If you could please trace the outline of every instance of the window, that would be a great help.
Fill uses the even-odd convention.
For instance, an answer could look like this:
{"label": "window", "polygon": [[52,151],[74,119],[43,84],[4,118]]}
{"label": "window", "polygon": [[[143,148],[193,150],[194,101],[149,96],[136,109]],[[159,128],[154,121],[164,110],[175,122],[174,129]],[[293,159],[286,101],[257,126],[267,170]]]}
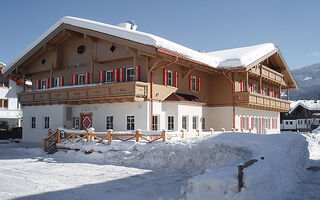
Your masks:
{"label": "window", "polygon": [[174,130],[174,116],[168,116],[168,130]]}
{"label": "window", "polygon": [[290,121],[290,125],[294,124],[292,123],[294,122]]}
{"label": "window", "polygon": [[269,126],[268,125],[269,120],[265,118],[264,120],[263,118],[264,124],[264,128],[267,129],[268,129]]}
{"label": "window", "polygon": [[31,128],[34,129],[36,128],[36,117],[31,117]]}
{"label": "window", "polygon": [[158,118],[159,120],[159,116],[153,116],[152,125],[152,130],[154,130],[155,131],[159,129],[158,125],[159,121]]}
{"label": "window", "polygon": [[255,93],[259,93],[259,90],[257,85],[255,83],[253,86],[253,92]]}
{"label": "window", "polygon": [[40,80],[40,89],[45,89],[46,87],[46,82],[43,78],[43,80]]}
{"label": "window", "polygon": [[78,77],[78,85],[84,85],[85,81],[84,82],[85,76],[84,74],[79,74]]}
{"label": "window", "polygon": [[134,130],[134,116],[127,116],[127,130]]}
{"label": "window", "polygon": [[73,128],[78,129],[79,129],[79,117],[73,117]]}
{"label": "window", "polygon": [[83,54],[85,51],[85,46],[84,45],[80,45],[77,50],[78,54]]}
{"label": "window", "polygon": [[49,129],[50,125],[49,127],[49,117],[44,117],[44,129]]}
{"label": "window", "polygon": [[192,78],[192,90],[197,91],[198,90],[197,87],[197,78],[198,77],[194,76]]}
{"label": "window", "polygon": [[167,74],[168,76],[167,81],[168,81],[167,85],[172,86],[173,86],[173,75],[172,71],[168,70]]}
{"label": "window", "polygon": [[288,121],[285,121],[285,124],[288,125],[289,124]]}
{"label": "window", "polygon": [[197,121],[197,117],[195,116],[193,116],[192,121],[192,127],[193,129],[197,129],[198,125]]}
{"label": "window", "polygon": [[205,130],[205,118],[203,118],[201,119],[202,125],[202,130]]}
{"label": "window", "polygon": [[264,88],[264,95],[269,96],[269,89],[268,88]]}
{"label": "window", "polygon": [[134,79],[134,68],[127,68],[126,71],[126,81],[133,81]]}
{"label": "window", "polygon": [[182,129],[187,130],[187,116],[182,116]]}
{"label": "window", "polygon": [[107,116],[106,119],[106,130],[113,129],[113,116]]}
{"label": "window", "polygon": [[0,99],[1,106],[0,104],[1,108],[8,108],[8,99]]}
{"label": "window", "polygon": [[254,118],[254,128],[257,132],[258,134],[259,128],[259,119],[258,118]]}
{"label": "window", "polygon": [[60,83],[59,77],[55,77],[53,80],[53,86],[55,87],[59,87],[60,86],[59,82]]}
{"label": "window", "polygon": [[2,78],[4,77],[0,76],[0,87],[9,87],[9,80],[6,78]]}
{"label": "window", "polygon": [[72,119],[72,107],[67,107],[66,110],[66,121],[71,121]]}
{"label": "window", "polygon": [[113,75],[113,70],[108,70],[110,71],[106,71],[106,81],[107,83],[111,83],[115,81],[113,79],[114,73]]}

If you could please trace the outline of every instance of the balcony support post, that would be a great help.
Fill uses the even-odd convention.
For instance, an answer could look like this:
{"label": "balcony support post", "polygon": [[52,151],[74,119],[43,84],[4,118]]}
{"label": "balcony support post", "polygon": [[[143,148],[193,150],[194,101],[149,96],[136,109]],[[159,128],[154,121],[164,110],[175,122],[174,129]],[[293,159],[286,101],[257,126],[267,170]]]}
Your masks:
{"label": "balcony support post", "polygon": [[262,64],[260,64],[260,73],[259,86],[259,94],[262,94]]}
{"label": "balcony support post", "polygon": [[249,73],[250,72],[246,71],[246,91],[249,92],[249,82],[248,84],[249,78]]}

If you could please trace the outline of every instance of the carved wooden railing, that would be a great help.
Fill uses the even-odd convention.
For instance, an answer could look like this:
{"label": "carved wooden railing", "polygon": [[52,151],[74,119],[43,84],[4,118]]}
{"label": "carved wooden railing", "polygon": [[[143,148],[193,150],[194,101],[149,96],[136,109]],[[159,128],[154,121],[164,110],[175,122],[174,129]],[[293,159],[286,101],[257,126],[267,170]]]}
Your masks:
{"label": "carved wooden railing", "polygon": [[261,66],[261,70],[259,65],[255,67],[251,68],[249,71],[251,75],[260,76],[261,73],[261,78],[266,79],[264,80],[269,80],[269,81],[277,83],[285,86],[286,85],[284,79],[284,75],[280,73],[265,66]]}
{"label": "carved wooden railing", "polygon": [[101,100],[111,100],[129,98],[134,101],[137,100],[143,100],[149,97],[149,83],[141,82],[122,82],[124,83],[102,84],[87,85],[77,86],[69,86],[53,88],[35,91],[29,92],[24,92],[19,94],[20,101],[22,105],[43,104],[48,104],[68,102],[79,101],[84,101],[88,100],[88,103]]}
{"label": "carved wooden railing", "polygon": [[261,108],[278,111],[283,112],[288,112],[290,109],[290,101],[283,100],[281,99],[263,95],[257,93],[247,92],[236,92],[235,95],[235,99],[237,104],[244,104],[248,106],[256,107],[257,108]]}

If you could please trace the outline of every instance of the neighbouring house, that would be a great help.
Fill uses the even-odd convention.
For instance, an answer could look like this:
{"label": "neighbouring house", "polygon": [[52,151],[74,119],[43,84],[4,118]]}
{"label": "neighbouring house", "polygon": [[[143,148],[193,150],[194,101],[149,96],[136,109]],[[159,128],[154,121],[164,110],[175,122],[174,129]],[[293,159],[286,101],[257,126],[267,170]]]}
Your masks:
{"label": "neighbouring house", "polygon": [[157,36],[135,30],[137,27],[132,21],[115,26],[84,19],[72,17],[64,17],[42,35],[21,54],[2,70],[4,75],[19,78],[32,80],[32,89],[21,92],[20,97],[25,119],[23,134],[24,140],[41,142],[43,137],[47,135],[47,129],[54,129],[60,127],[80,129],[86,129],[92,126],[98,131],[104,131],[108,129],[121,130],[160,130],[177,131],[184,129],[190,131],[200,129],[206,130],[210,128],[231,130],[233,128],[251,130],[255,133],[263,134],[280,132],[280,112],[287,112],[290,108],[289,98],[283,101],[280,97],[280,92],[299,89],[278,47],[270,43],[246,47],[206,53],[196,51]]}
{"label": "neighbouring house", "polygon": [[[4,78],[1,72],[0,73],[0,131],[5,131],[5,132],[9,131],[13,128],[22,126],[22,109],[18,99],[18,95],[22,90],[22,80],[18,81],[14,79]],[[5,65],[4,63],[0,62],[0,69],[1,69],[6,66]]]}
{"label": "neighbouring house", "polygon": [[291,104],[291,108],[289,112],[281,113],[281,130],[284,131],[310,131],[316,128],[320,125],[320,100],[300,100],[296,101],[292,101]]}

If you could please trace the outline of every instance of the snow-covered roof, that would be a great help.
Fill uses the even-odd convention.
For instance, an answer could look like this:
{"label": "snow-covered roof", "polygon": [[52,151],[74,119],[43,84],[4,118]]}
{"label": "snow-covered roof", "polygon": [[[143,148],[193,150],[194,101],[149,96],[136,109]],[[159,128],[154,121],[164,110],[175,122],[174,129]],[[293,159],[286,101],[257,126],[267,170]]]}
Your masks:
{"label": "snow-covered roof", "polygon": [[6,64],[2,62],[0,62],[0,65],[5,66],[6,66]]}
{"label": "snow-covered roof", "polygon": [[218,51],[211,52],[205,53],[208,55],[219,61],[218,69],[219,68],[237,68],[246,67],[255,61],[269,53],[273,51],[277,50],[277,48],[274,44],[270,43],[263,43],[265,44],[261,44],[252,46],[237,48]]}
{"label": "snow-covered roof", "polygon": [[79,18],[67,16],[60,20],[43,34],[10,63],[2,69],[3,74],[9,69],[42,41],[61,25],[63,24],[67,24],[91,30],[115,36],[122,38],[139,43],[151,46],[158,48],[163,48],[181,54],[190,59],[216,68],[219,64],[217,60],[211,56],[205,54],[188,48],[176,43],[157,36],[151,34],[138,31],[131,30],[117,26],[107,24],[90,20]]}
{"label": "snow-covered roof", "polygon": [[295,101],[291,101],[290,104],[290,109],[289,113],[290,113],[297,107],[300,105],[306,109],[311,110],[320,110],[320,100],[299,100]]}

